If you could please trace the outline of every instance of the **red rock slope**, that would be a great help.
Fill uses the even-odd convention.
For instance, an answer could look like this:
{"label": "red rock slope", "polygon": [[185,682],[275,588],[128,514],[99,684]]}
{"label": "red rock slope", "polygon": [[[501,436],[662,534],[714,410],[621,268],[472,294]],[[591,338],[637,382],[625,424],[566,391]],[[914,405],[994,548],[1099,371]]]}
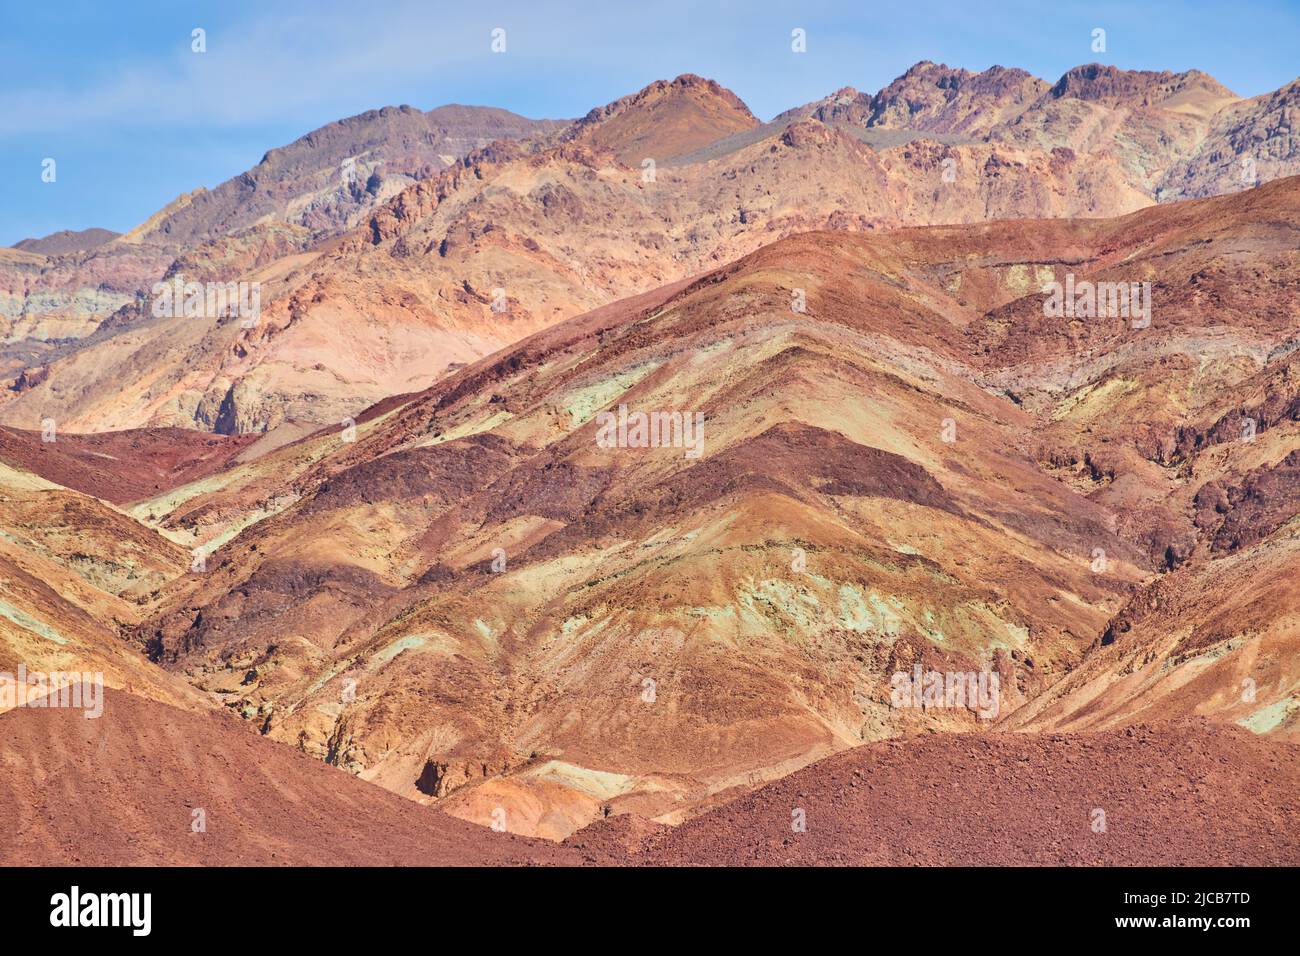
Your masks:
{"label": "red rock slope", "polygon": [[[0,716],[0,826],[7,835],[0,847],[2,865],[447,865],[571,863],[579,858],[568,850],[466,823],[420,806],[249,732],[228,718],[182,711],[109,690],[101,718],[90,721],[74,710],[19,709]],[[206,832],[193,832],[194,810],[205,810]]]}
{"label": "red rock slope", "polygon": [[[643,864],[774,865],[1295,865],[1300,862],[1300,747],[1257,737],[1241,729],[1191,721],[1101,734],[1065,735],[937,735],[871,744],[830,757],[677,828],[648,832],[641,822],[616,816],[579,832],[566,843],[593,860]],[[796,833],[791,824],[802,809],[806,830]]]}

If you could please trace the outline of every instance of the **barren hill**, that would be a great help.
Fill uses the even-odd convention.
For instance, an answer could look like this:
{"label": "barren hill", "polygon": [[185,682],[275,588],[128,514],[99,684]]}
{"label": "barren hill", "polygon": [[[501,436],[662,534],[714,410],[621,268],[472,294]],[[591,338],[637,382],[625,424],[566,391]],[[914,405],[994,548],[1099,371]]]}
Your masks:
{"label": "barren hill", "polygon": [[409,106],[387,107],[331,123],[267,154],[257,166],[209,190],[199,188],[181,196],[123,236],[92,229],[80,234],[63,233],[17,244],[22,257],[0,249],[0,329],[11,351],[21,339],[42,343],[87,337],[119,309],[131,306],[165,275],[178,271],[194,281],[234,281],[242,272],[302,251],[358,222],[366,213],[411,183],[448,167],[465,154],[495,141],[547,134],[563,124],[526,119],[501,109],[452,105],[425,112]]}
{"label": "barren hill", "polygon": [[[30,428],[38,409],[77,431],[172,425],[230,432],[267,430],[288,422],[337,423],[387,395],[424,388],[449,369],[585,310],[707,270],[787,235],[818,228],[869,230],[920,222],[972,222],[992,218],[1103,215],[1131,211],[1149,202],[1111,157],[983,144],[948,146],[925,139],[879,151],[838,126],[803,118],[711,161],[657,167],[651,179],[599,145],[607,131],[662,104],[706,96],[714,106],[731,102],[713,85],[695,79],[653,88],[580,129],[574,140],[542,148],[500,146],[473,154],[463,164],[404,190],[349,233],[302,257],[289,257],[246,273],[264,284],[262,323],[251,331],[226,318],[147,320],[53,364],[44,379],[0,409],[0,422]],[[672,115],[698,116],[698,110],[683,108]]]}
{"label": "barren hill", "polygon": [[155,495],[229,468],[237,457],[257,436],[222,436],[180,429],[164,429],[60,435],[55,431],[48,442],[38,433],[0,427],[0,461],[29,471],[59,485],[120,505]]}
{"label": "barren hill", "polygon": [[1062,735],[936,735],[866,745],[826,759],[678,827],[642,833],[634,841],[617,837],[635,828],[630,817],[613,817],[579,832],[566,842],[594,862],[646,865],[1093,866],[1295,866],[1300,856],[1294,836],[1300,829],[1300,748],[1254,737],[1246,731],[1194,722],[1100,734]]}
{"label": "barren hill", "polygon": [[338,121],[314,131],[288,145],[270,150],[256,166],[208,191],[196,192],[182,205],[132,231],[125,239],[134,242],[154,242],[181,247],[238,233],[268,216],[305,227],[311,235],[332,234],[356,223],[366,211],[415,181],[452,166],[457,159],[494,141],[520,139],[553,131],[563,125],[557,121],[534,121],[497,108],[448,105],[427,112],[405,105],[374,110]]}
{"label": "barren hill", "polygon": [[[0,422],[31,429],[43,413],[81,431],[170,425],[233,433],[339,423],[387,395],[420,389],[455,368],[566,317],[720,265],[783,236],[820,228],[862,230],[1007,218],[1111,216],[1133,211],[1164,195],[1199,195],[1231,187],[1224,170],[1250,158],[1255,183],[1297,172],[1285,135],[1286,91],[1245,104],[1206,74],[1128,71],[1094,64],[1069,70],[1055,85],[1000,66],[975,74],[926,61],[873,97],[846,89],[761,126],[739,99],[716,83],[691,75],[652,84],[556,132],[479,111],[473,121],[507,136],[537,135],[521,146],[501,140],[449,168],[428,163],[414,171],[432,115],[406,108],[381,111],[325,128],[212,193],[194,194],[103,250],[134,276],[153,261],[124,263],[160,234],[189,236],[167,270],[193,279],[243,279],[263,283],[264,326],[251,330],[217,318],[152,319],[142,306],[124,309],[80,348],[22,376],[16,397],[0,409]],[[350,191],[332,186],[335,160],[361,162]],[[279,211],[240,231],[230,210],[247,217],[269,203]],[[470,143],[449,119],[440,142]]]}
{"label": "barren hill", "polygon": [[1162,200],[1213,195],[1245,189],[1281,176],[1295,175],[1300,163],[1300,80],[1271,93],[1235,103],[1216,114],[1211,129],[1192,154],[1179,160],[1166,174],[1158,194]]}
{"label": "barren hill", "polygon": [[[1076,67],[1054,85],[997,66],[977,75],[923,62],[874,98],[848,89],[765,125],[718,84],[689,75],[619,100],[562,130],[496,140],[439,169],[368,175],[361,193],[334,194],[329,170],[356,145],[411,161],[436,141],[466,143],[481,114],[379,111],[267,156],[256,181],[186,198],[132,234],[51,260],[35,250],[0,250],[10,290],[97,276],[110,297],[152,268],[156,237],[183,233],[167,268],[175,276],[237,276],[263,284],[263,314],[251,328],[225,316],[155,317],[137,301],[47,366],[23,372],[1,414],[0,484],[0,663],[104,669],[124,723],[177,779],[217,774],[213,801],[240,819],[240,835],[196,851],[145,825],[146,843],[94,846],[95,859],[245,860],[284,825],[308,861],[413,862],[418,857],[323,833],[319,822],[355,801],[364,832],[388,813],[370,782],[405,798],[402,835],[445,813],[481,825],[504,811],[515,834],[573,840],[582,852],[646,861],[1105,863],[1294,862],[1293,742],[1300,737],[1300,351],[1300,185],[1285,138],[1289,92],[1242,102],[1208,76]],[[88,732],[25,713],[0,717],[17,732],[12,764],[34,754],[89,786]],[[442,821],[432,858],[570,861]],[[212,741],[175,748],[150,701],[239,714],[247,725],[211,724]],[[1191,195],[1261,147],[1276,159],[1249,190],[1155,205],[1162,182]],[[901,674],[993,681],[993,698],[901,699],[891,692]],[[301,827],[261,770],[228,778],[232,751],[312,797]],[[997,808],[967,832],[944,806],[979,811],[944,765],[979,779]],[[1088,824],[1097,785],[1122,799],[1107,843]],[[115,799],[131,809],[181,794],[135,776]],[[37,788],[13,790],[23,821],[53,819]],[[789,832],[790,799],[808,794],[809,840]],[[897,845],[913,810],[932,828],[920,843]],[[1244,824],[1227,816],[1234,800],[1265,808]],[[881,803],[843,798],[862,777]],[[66,841],[67,816],[48,824],[51,840]],[[1024,810],[1028,773],[1043,781]],[[34,433],[52,418],[58,442]]]}
{"label": "barren hill", "polygon": [[907,129],[936,133],[962,134],[973,138],[987,133],[991,128],[1011,120],[1025,111],[1048,90],[1050,84],[1024,71],[996,66],[977,74],[926,61],[917,64],[870,99],[869,107],[864,104],[865,124],[872,127]]}
{"label": "barren hill", "polygon": [[685,74],[672,81],[658,81],[636,93],[591,111],[564,134],[564,139],[611,151],[621,164],[639,169],[647,158],[656,163],[664,163],[729,135],[756,127],[760,123],[737,96],[717,83],[691,74]]}
{"label": "barren hill", "polygon": [[[1286,342],[1293,334],[1300,192],[1293,178],[1236,196],[1149,209],[1121,219],[1023,222],[900,230],[884,234],[816,233],[785,239],[723,268],[554,326],[415,395],[391,399],[358,419],[355,434],[329,428],[213,479],[140,503],[134,512],[185,544],[218,543],[206,573],[176,579],[136,638],[151,656],[257,720],[269,734],[418,799],[437,799],[472,820],[499,804],[512,807],[534,832],[561,837],[610,807],[674,821],[832,751],[916,728],[982,726],[970,709],[921,712],[890,706],[889,676],[912,667],[1001,675],[1001,721],[1072,727],[1087,712],[1067,688],[1113,648],[1106,631],[1136,613],[1153,581],[1230,580],[1215,513],[1259,530],[1233,547],[1257,557],[1247,580],[1277,591],[1250,626],[1225,618],[1189,645],[1158,616],[1130,629],[1157,646],[1212,647],[1203,657],[1172,652],[1153,691],[1127,680],[1108,693],[1110,723],[1128,723],[1168,691],[1162,715],[1202,714],[1284,736],[1294,733],[1288,586],[1263,570],[1292,547],[1294,503],[1285,497],[1262,526],[1253,488],[1291,473],[1276,463],[1300,445]],[[1152,283],[1149,326],[1116,317],[1047,318],[1042,284],[1066,279]],[[627,409],[705,416],[701,446],[602,448],[597,414]],[[1254,442],[1195,438],[1263,386],[1272,387]],[[1224,489],[1224,509],[1199,508],[1211,477]],[[1258,687],[1249,701],[1220,692],[1250,674]],[[344,681],[356,681],[356,700],[338,699]]]}
{"label": "barren hill", "polygon": [[26,239],[14,244],[13,248],[43,255],[59,255],[73,252],[88,251],[116,238],[120,234],[113,231],[97,228],[78,231],[63,230],[38,239],[34,238]]}
{"label": "barren hill", "polygon": [[382,866],[575,864],[580,856],[563,848],[469,824],[415,804],[250,733],[224,715],[187,712],[109,690],[101,718],[88,720],[78,711],[66,709],[20,709],[0,716],[0,822],[11,834],[0,850],[0,862],[7,866],[59,865]]}

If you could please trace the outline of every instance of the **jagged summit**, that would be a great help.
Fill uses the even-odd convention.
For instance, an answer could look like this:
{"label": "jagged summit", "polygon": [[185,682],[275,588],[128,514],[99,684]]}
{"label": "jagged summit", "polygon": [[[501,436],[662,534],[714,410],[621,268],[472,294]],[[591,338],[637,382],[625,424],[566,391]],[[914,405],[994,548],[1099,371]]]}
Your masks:
{"label": "jagged summit", "polygon": [[1047,83],[1023,70],[995,66],[979,73],[922,60],[873,97],[868,125],[875,127],[905,128],[940,133],[984,134],[995,125],[1015,119],[1048,89]]}
{"label": "jagged summit", "polygon": [[1065,73],[1050,90],[1050,95],[1058,99],[1068,97],[1107,104],[1112,106],[1121,104],[1134,107],[1160,106],[1175,97],[1197,96],[1214,102],[1235,100],[1239,97],[1208,74],[1197,70],[1183,72],[1127,70],[1111,65],[1092,63],[1075,67]]}

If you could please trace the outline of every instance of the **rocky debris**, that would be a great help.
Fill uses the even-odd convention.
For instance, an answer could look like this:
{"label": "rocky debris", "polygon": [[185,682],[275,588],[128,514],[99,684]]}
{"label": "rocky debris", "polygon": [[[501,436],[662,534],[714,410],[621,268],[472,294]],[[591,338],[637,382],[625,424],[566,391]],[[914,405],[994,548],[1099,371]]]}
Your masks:
{"label": "rocky debris", "polygon": [[1137,727],[1104,734],[1025,734],[937,735],[875,743],[830,757],[677,827],[643,847],[625,851],[605,835],[609,823],[597,823],[565,842],[601,861],[659,865],[1050,866],[1222,866],[1297,865],[1300,848],[1293,836],[1300,831],[1300,748],[1261,739],[1242,729],[1191,722]]}
{"label": "rocky debris", "polygon": [[1237,483],[1225,489],[1216,482],[1209,482],[1198,491],[1194,500],[1197,510],[1196,524],[1205,534],[1213,551],[1219,553],[1231,553],[1251,546],[1267,538],[1276,530],[1300,514],[1300,449],[1296,449],[1276,464],[1261,466],[1249,472]]}
{"label": "rocky debris", "polygon": [[[14,771],[0,778],[0,822],[14,834],[0,849],[0,861],[8,866],[53,865],[440,865],[1122,865],[1127,866],[1296,865],[1300,760],[1295,746],[1200,722],[1131,727],[1115,733],[936,735],[881,741],[827,758],[673,828],[629,814],[605,815],[559,844],[500,833],[424,807],[251,733],[227,716],[183,711],[110,690],[98,721],[68,709],[19,709],[0,716],[0,765]],[[40,781],[18,767],[46,767]]]}

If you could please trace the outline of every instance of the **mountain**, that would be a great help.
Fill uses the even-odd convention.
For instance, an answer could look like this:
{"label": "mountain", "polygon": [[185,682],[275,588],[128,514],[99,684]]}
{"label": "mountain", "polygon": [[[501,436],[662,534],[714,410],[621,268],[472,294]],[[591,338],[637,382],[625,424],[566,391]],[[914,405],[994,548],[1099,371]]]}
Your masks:
{"label": "mountain", "polygon": [[[1245,102],[1208,75],[1196,70],[1180,73],[1124,70],[1098,63],[1075,67],[1052,85],[1023,71],[995,66],[978,74],[923,60],[874,96],[847,89],[783,116],[808,116],[853,130],[873,144],[896,145],[901,136],[928,135],[951,145],[976,142],[1015,144],[1025,149],[1111,156],[1127,186],[1153,198],[1176,198],[1180,195],[1211,195],[1226,191],[1227,183],[1195,193],[1171,193],[1164,181],[1203,149],[1236,158],[1241,150],[1222,150],[1221,134],[1212,133],[1212,126],[1230,124]],[[1270,167],[1258,183],[1286,174],[1289,167]]]}
{"label": "mountain", "polygon": [[[592,150],[596,170],[609,161],[647,176],[643,160],[665,169],[706,165],[792,136],[809,139],[800,121],[814,120],[865,144],[874,155],[907,147],[926,161],[879,169],[831,165],[815,175],[823,180],[850,174],[867,180],[859,191],[837,182],[841,207],[831,211],[822,195],[805,218],[819,225],[963,222],[998,216],[1114,215],[1158,198],[1209,195],[1245,185],[1241,162],[1249,159],[1251,184],[1295,172],[1289,133],[1294,86],[1245,102],[1203,72],[1128,71],[1098,64],[1075,67],[1053,85],[1019,70],[995,66],[977,74],[923,60],[873,97],[848,88],[760,124],[736,96],[716,83],[690,74],[653,84],[569,124],[529,120],[490,108],[449,106],[425,113],[407,106],[385,108],[340,121],[268,154],[258,166],[212,190],[189,192],[122,237],[89,248],[90,241],[68,240],[0,252],[0,317],[7,325],[0,370],[24,384],[50,363],[78,349],[98,329],[92,343],[147,323],[145,293],[158,278],[181,275],[192,281],[230,282],[270,268],[278,275],[308,266],[339,232],[358,226],[383,207],[404,204],[403,190],[453,166],[461,157],[494,141],[547,142]],[[564,268],[572,272],[560,301],[521,302],[547,322],[652,285],[587,292],[573,288],[602,278],[607,265],[576,244],[559,251]],[[1009,190],[1005,197],[954,188],[922,201],[877,194],[882,176],[894,192],[932,193],[936,165],[945,186],[960,183],[991,164]],[[707,214],[695,233],[685,223],[700,210],[690,199],[669,216],[667,239],[698,243],[716,229]],[[467,336],[453,327],[450,363],[533,330],[526,322],[509,335]],[[159,423],[212,428],[210,416],[193,417],[188,409],[149,418],[113,418],[109,429]],[[619,218],[602,200],[618,200],[626,216],[640,205],[635,195],[590,197],[568,210]],[[757,201],[808,202],[779,183],[765,183]],[[448,336],[417,333],[416,349],[447,350]],[[739,183],[745,167],[730,162],[719,187]],[[665,281],[685,272],[662,260],[653,264]],[[715,263],[756,248],[757,242],[720,251]],[[267,427],[265,415],[241,416],[239,427]],[[403,287],[432,309],[423,289],[404,280]],[[460,224],[472,236],[487,224],[471,220]],[[507,220],[494,225],[513,233],[525,224]],[[737,208],[748,225],[753,208]]]}
{"label": "mountain", "polygon": [[1109,65],[1094,63],[1073,68],[1065,73],[1048,93],[1055,100],[1072,99],[1101,104],[1111,108],[1135,109],[1156,107],[1202,117],[1211,116],[1227,103],[1239,98],[1208,74],[1195,70],[1181,73],[1125,70]]}
{"label": "mountain", "polygon": [[929,133],[960,134],[974,139],[986,135],[992,128],[1016,119],[1049,90],[1048,83],[1022,70],[995,66],[977,74],[923,60],[874,96],[865,110],[865,125],[870,127],[915,130]]}
{"label": "mountain", "polygon": [[[679,824],[828,755],[896,735],[1000,728],[1055,734],[1198,716],[1283,740],[1295,738],[1293,579],[1300,369],[1293,347],[1300,181],[1292,177],[1225,197],[1164,204],[1112,219],[1047,219],[789,235],[728,263],[549,326],[416,392],[386,397],[349,422],[280,439],[147,432],[38,439],[5,430],[3,644],[8,664],[90,665],[141,699],[238,713],[260,734],[449,814],[482,824],[500,806],[518,833],[563,838],[612,813]],[[322,254],[362,264],[416,241],[445,200],[419,186]],[[891,683],[914,669],[997,678],[997,709],[899,706]],[[561,144],[470,162],[435,181],[447,189],[529,169],[577,169],[590,147]],[[1142,317],[1053,314],[1045,286],[1137,282]],[[858,155],[868,147],[833,126],[803,118],[779,139],[792,158]],[[679,415],[670,447],[609,447],[606,414]]]}
{"label": "mountain", "polygon": [[[913,223],[976,222],[989,218],[1094,216],[1127,212],[1149,203],[1110,155],[1089,156],[1064,149],[1045,152],[983,142],[952,146],[920,139],[877,150],[849,131],[807,116],[782,127],[748,129],[646,174],[599,144],[636,143],[636,119],[672,104],[675,116],[738,115],[733,96],[716,85],[689,76],[611,105],[548,145],[499,145],[471,155],[456,167],[407,188],[351,231],[301,256],[289,256],[245,274],[264,285],[261,325],[249,331],[228,318],[144,320],[53,364],[44,381],[0,407],[0,422],[32,429],[37,416],[50,415],[77,431],[172,425],[229,432],[270,430],[293,423],[337,424],[387,395],[421,389],[444,373],[556,322],[612,301],[706,271],[786,235],[818,228],[871,230]],[[686,148],[681,127],[664,120],[665,138]]]}
{"label": "mountain", "polygon": [[501,109],[452,105],[425,112],[409,106],[385,107],[332,123],[270,152],[253,168],[213,188],[186,193],[122,236],[100,230],[57,234],[0,251],[0,331],[11,352],[15,342],[47,343],[85,338],[122,307],[137,307],[155,282],[178,271],[194,281],[234,281],[235,274],[302,251],[358,222],[366,213],[413,182],[449,167],[465,154],[497,140],[544,135],[562,126],[558,121],[530,120]]}
{"label": "mountain", "polygon": [[[1300,748],[1255,737],[1242,729],[1187,722],[1107,733],[1070,735],[930,735],[863,746],[826,759],[675,828],[646,831],[628,814],[597,822],[565,841],[590,862],[621,865],[712,866],[1193,866],[1294,865],[1300,857],[1292,841],[1277,838],[1300,826],[1300,806],[1296,798]],[[794,830],[797,811],[804,830]]]}
{"label": "mountain", "polygon": [[[994,841],[998,863],[1212,862],[1216,831],[1235,862],[1290,862],[1289,844],[1261,840],[1296,826],[1284,768],[1300,732],[1295,573],[1300,556],[1299,176],[1217,196],[1156,203],[1173,170],[1216,133],[1281,129],[1287,98],[1240,101],[1208,76],[1077,67],[1052,86],[1002,67],[975,74],[923,63],[874,98],[847,89],[762,125],[722,86],[693,76],[656,84],[565,127],[489,144],[366,197],[325,201],[314,177],[358,131],[321,136],[318,160],[269,155],[255,191],[191,195],[128,236],[58,258],[60,270],[146,262],[160,236],[181,235],[166,275],[257,281],[264,308],[251,328],[228,316],[159,316],[137,300],[37,368],[22,363],[0,421],[0,667],[102,668],[132,732],[176,706],[207,722],[220,710],[244,718],[249,751],[220,729],[157,765],[179,775],[241,753],[282,772],[312,794],[334,778],[298,776],[307,757],[351,772],[368,821],[377,784],[430,820],[487,823],[502,810],[513,834],[569,841],[563,860],[964,862]],[[86,736],[20,712],[10,763],[76,753],[71,780],[84,786]],[[958,834],[931,791],[961,784],[941,768],[977,767],[999,813]],[[1097,785],[1121,800],[1145,835],[1100,846],[1088,824]],[[240,810],[246,841],[176,861],[247,859],[280,817]],[[791,793],[830,825],[802,848],[788,830]],[[164,806],[173,792],[134,776],[113,793],[129,806]],[[375,141],[419,143],[424,114],[396,112]],[[41,252],[0,250],[13,275],[47,274]],[[860,776],[887,796],[873,816],[843,794]],[[897,849],[910,809],[936,821],[932,836]],[[14,792],[23,815],[50,816],[37,787]],[[339,847],[312,825],[291,831],[304,847]],[[947,681],[946,696],[898,695],[928,677]],[[556,862],[519,842],[506,849],[511,861]],[[243,224],[244,206],[266,191],[271,211]],[[1234,800],[1272,810],[1241,825]],[[475,850],[452,831],[442,861]],[[1152,799],[1151,781],[1179,779],[1177,793]],[[350,848],[358,862],[414,861]],[[242,780],[216,792],[228,814]],[[1213,180],[1218,159],[1179,180]]]}
{"label": "mountain", "polygon": [[823,100],[792,111],[777,119],[811,117],[852,131],[878,149],[926,135],[953,146],[978,142],[1013,144],[1025,149],[1111,157],[1127,187],[1154,198],[1160,179],[1175,162],[1188,158],[1208,136],[1212,122],[1241,100],[1205,73],[1193,70],[1184,73],[1129,71],[1095,63],[1068,70],[1054,85],[1020,70],[994,66],[978,74],[923,60],[874,96],[846,88]]}
{"label": "mountain", "polygon": [[1014,143],[1026,148],[1054,149],[1063,148],[1092,154],[1105,152],[1116,159],[1130,184],[1153,198],[1161,178],[1174,162],[1190,154],[1206,136],[1215,114],[1238,101],[1236,95],[1199,70],[1180,73],[1123,70],[1093,63],[1070,70],[1035,103],[1012,120],[988,131],[991,141]]}
{"label": "mountain", "polygon": [[244,731],[233,718],[184,711],[109,690],[99,719],[86,720],[78,710],[22,709],[0,715],[0,765],[7,770],[0,785],[0,822],[15,834],[0,849],[0,862],[7,866],[383,866],[576,865],[581,856],[563,848],[476,826],[436,813]]}
{"label": "mountain", "polygon": [[1259,183],[1300,173],[1300,82],[1296,81],[1275,92],[1232,104],[1216,115],[1211,129],[1192,154],[1176,163],[1167,173],[1161,185],[1159,197],[1164,200],[1213,195],[1250,188]]}
{"label": "mountain", "polygon": [[201,190],[127,234],[126,241],[142,243],[153,241],[186,247],[238,233],[270,217],[304,227],[312,236],[330,235],[355,224],[366,212],[417,180],[452,166],[457,159],[494,141],[522,139],[560,128],[559,121],[534,121],[497,108],[448,105],[427,112],[405,105],[374,110],[324,126],[281,148],[270,150],[255,167],[209,191]]}
{"label": "mountain", "polygon": [[26,239],[14,244],[13,248],[42,255],[60,255],[75,252],[90,251],[121,235],[113,231],[97,228],[91,228],[79,231],[63,230],[38,239]]}
{"label": "mountain", "polygon": [[610,151],[621,164],[638,169],[646,159],[659,163],[666,163],[732,134],[750,130],[761,125],[738,96],[714,82],[689,73],[670,81],[658,81],[631,95],[591,111],[564,133],[563,139]]}
{"label": "mountain", "polygon": [[[175,257],[167,272],[197,280],[261,282],[265,316],[256,330],[225,319],[153,318],[143,304],[123,310],[75,349],[64,349],[37,369],[31,352],[11,361],[23,368],[0,422],[29,429],[48,414],[75,431],[174,426],[228,432],[301,430],[347,420],[386,395],[421,389],[453,369],[566,317],[713,268],[785,235],[816,228],[867,230],[917,224],[977,222],[993,218],[1113,216],[1149,205],[1167,189],[1163,185],[1242,101],[1206,74],[1130,71],[1094,64],[1073,69],[1052,86],[1019,70],[994,67],[977,74],[923,61],[874,97],[847,89],[761,125],[733,93],[693,74],[652,84],[565,127],[514,146],[500,140],[425,180],[384,173],[382,190],[341,192],[329,184],[336,161],[359,139],[405,157],[432,115],[412,110],[381,110],[313,134],[313,145],[271,154],[253,174],[183,202],[133,234],[137,240],[173,232],[197,239],[202,221],[230,229],[277,202],[293,211],[221,238],[207,238]],[[523,135],[529,130],[503,122],[499,131]],[[1264,178],[1288,167],[1264,164]]]}
{"label": "mountain", "polygon": [[152,247],[124,244],[120,238],[95,246],[47,255],[29,248],[0,248],[0,342],[0,361],[7,363],[12,358],[23,360],[16,371],[41,364],[31,359],[51,355],[60,342],[87,336],[105,317],[134,300],[139,292],[161,276],[171,260],[166,253]]}
{"label": "mountain", "polygon": [[[1296,732],[1284,661],[1294,656],[1285,582],[1266,571],[1291,548],[1296,502],[1252,489],[1284,486],[1299,439],[1293,353],[1300,180],[1290,178],[1230,197],[1160,206],[1115,219],[1045,220],[790,236],[696,279],[679,281],[546,329],[413,395],[393,396],[358,417],[354,432],[329,427],[205,480],[135,504],[132,514],[184,546],[211,549],[206,572],[174,578],[133,633],[150,658],[254,720],[266,735],[471,820],[504,805],[525,831],[560,838],[611,810],[676,822],[834,751],[905,732],[988,726],[972,709],[894,707],[890,678],[912,670],[999,675],[999,721],[1040,731],[1087,726],[1096,683],[1081,696],[1070,690],[1089,673],[1106,675],[1108,727],[1132,723],[1163,698],[1160,716],[1200,715],[1285,737]],[[1049,282],[1150,282],[1148,326],[1117,317],[1050,318],[1042,286]],[[598,414],[621,409],[705,416],[702,446],[603,448]],[[1249,601],[1272,589],[1250,619],[1219,614],[1203,636],[1185,637],[1184,622],[1205,619],[1202,606],[1159,600],[1156,617],[1140,609],[1172,588],[1192,594],[1208,575]],[[1142,683],[1103,663],[1167,647]],[[1230,676],[1254,676],[1258,691],[1246,702],[1222,695]],[[1255,412],[1257,440],[1232,441],[1240,408]],[[1209,669],[1218,675],[1198,693],[1186,683]]]}

